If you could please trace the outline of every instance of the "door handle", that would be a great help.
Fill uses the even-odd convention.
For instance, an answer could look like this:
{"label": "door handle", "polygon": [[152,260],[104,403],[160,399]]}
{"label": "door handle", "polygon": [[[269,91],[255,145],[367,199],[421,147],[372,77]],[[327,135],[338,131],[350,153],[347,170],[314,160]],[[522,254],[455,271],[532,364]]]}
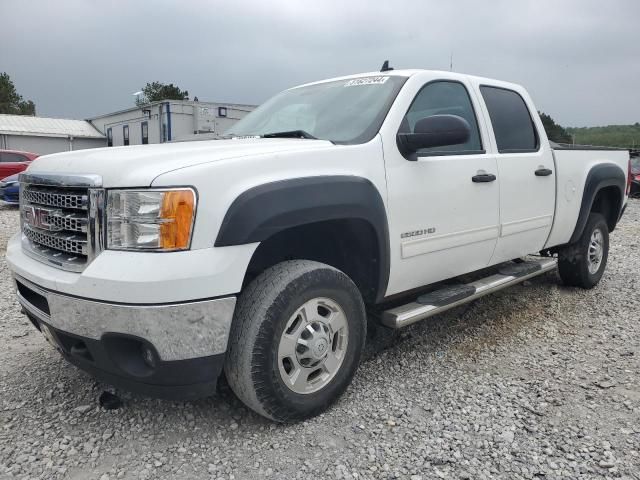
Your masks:
{"label": "door handle", "polygon": [[552,170],[547,168],[541,167],[536,170],[535,173],[536,176],[548,176],[552,174],[553,173]]}
{"label": "door handle", "polygon": [[484,173],[483,173],[472,176],[472,181],[475,183],[485,183],[492,182],[496,180],[496,176],[494,174]]}

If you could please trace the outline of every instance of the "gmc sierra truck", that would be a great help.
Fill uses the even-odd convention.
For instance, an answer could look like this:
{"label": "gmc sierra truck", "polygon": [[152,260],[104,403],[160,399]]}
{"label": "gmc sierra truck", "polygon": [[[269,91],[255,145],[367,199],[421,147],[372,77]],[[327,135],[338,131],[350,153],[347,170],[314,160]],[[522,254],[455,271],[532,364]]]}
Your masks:
{"label": "gmc sierra truck", "polygon": [[365,342],[368,316],[395,330],[556,268],[565,285],[593,288],[602,277],[607,262],[609,238],[625,208],[629,190],[629,152],[622,150],[556,148],[549,143],[533,102],[522,86],[445,71],[386,70],[327,80],[282,91],[235,125],[223,140],[88,150],[43,156],[20,176],[21,231],[10,240],[6,254],[23,310],[34,325],[72,363],[108,384],[160,397],[187,398],[210,395],[223,371],[232,390],[249,408],[275,421],[293,421],[321,413],[347,388],[356,371]]}

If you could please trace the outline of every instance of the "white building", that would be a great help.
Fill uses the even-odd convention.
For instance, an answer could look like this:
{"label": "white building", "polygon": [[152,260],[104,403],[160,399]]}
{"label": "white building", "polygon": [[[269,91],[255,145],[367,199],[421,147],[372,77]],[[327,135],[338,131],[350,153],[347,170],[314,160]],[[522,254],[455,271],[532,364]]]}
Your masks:
{"label": "white building", "polygon": [[60,119],[29,116],[0,114],[0,149],[18,150],[32,152],[41,155],[90,148],[103,147],[107,144],[105,136],[101,133],[88,122],[83,120]]}
{"label": "white building", "polygon": [[249,105],[173,100],[164,100],[88,119],[88,121],[107,138],[107,146],[115,146],[162,143],[169,141],[185,139],[201,133],[214,134],[221,134],[256,107]]}

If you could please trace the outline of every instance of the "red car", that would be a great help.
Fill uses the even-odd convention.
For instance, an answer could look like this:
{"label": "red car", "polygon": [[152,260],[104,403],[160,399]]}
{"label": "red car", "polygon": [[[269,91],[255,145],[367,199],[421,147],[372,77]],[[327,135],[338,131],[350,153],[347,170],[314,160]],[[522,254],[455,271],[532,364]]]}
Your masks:
{"label": "red car", "polygon": [[640,198],[640,156],[637,152],[635,155],[631,157],[630,165],[631,181],[631,187],[630,196],[633,198]]}
{"label": "red car", "polygon": [[0,150],[0,179],[10,176],[23,171],[28,167],[31,162],[40,156],[34,153],[21,151],[9,150]]}

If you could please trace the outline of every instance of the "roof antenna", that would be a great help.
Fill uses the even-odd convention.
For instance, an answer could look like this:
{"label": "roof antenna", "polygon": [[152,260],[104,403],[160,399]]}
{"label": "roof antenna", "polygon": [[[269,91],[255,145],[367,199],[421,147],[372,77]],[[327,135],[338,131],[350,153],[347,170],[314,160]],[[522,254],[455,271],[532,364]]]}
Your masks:
{"label": "roof antenna", "polygon": [[384,72],[393,70],[393,67],[390,67],[389,64],[389,60],[385,60],[380,70],[380,72]]}

